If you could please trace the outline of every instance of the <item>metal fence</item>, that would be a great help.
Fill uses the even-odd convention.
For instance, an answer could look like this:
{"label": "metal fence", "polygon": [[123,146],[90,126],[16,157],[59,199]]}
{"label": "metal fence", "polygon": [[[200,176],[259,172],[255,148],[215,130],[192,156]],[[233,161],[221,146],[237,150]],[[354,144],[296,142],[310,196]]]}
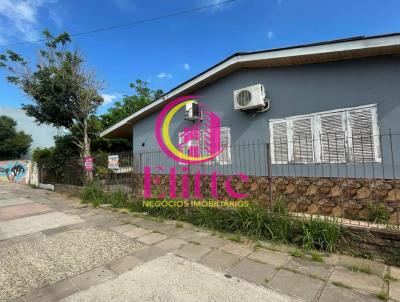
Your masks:
{"label": "metal fence", "polygon": [[[268,143],[261,140],[242,142],[224,146],[224,151],[214,160],[198,165],[181,164],[166,156],[160,149],[122,152],[113,155],[118,155],[119,169],[107,169],[107,154],[94,155],[94,176],[109,190],[122,186],[126,192],[142,192],[142,183],[135,181],[138,177],[142,178],[144,167],[151,167],[152,174],[167,175],[172,167],[178,175],[188,174],[192,176],[198,173],[205,175],[215,173],[221,177],[243,173],[250,177],[249,183],[238,186],[243,190],[249,190],[251,201],[260,202],[272,208],[278,203],[284,203],[290,212],[300,215],[313,215],[334,217],[345,223],[372,226],[399,226],[400,216],[398,205],[400,201],[400,134],[389,132],[375,136],[368,132],[354,133],[350,136],[345,133],[329,133],[325,136],[315,137],[305,135],[274,137],[274,141]],[[70,157],[56,167],[39,165],[40,179],[42,183],[58,183],[76,185],[83,185],[82,159]],[[207,155],[207,148],[192,147],[188,150],[182,149],[187,154]]]}

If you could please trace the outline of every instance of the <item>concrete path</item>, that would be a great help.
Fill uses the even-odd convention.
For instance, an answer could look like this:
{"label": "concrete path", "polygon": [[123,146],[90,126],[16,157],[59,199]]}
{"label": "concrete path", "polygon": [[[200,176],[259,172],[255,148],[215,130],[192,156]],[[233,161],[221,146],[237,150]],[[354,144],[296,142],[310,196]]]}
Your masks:
{"label": "concrete path", "polygon": [[0,184],[0,301],[139,301],[324,301],[379,301],[378,296],[382,298],[388,293],[395,302],[400,300],[400,269],[367,260],[335,255],[325,257],[323,262],[316,262],[307,257],[290,257],[291,247],[264,242],[255,244],[244,239],[244,243],[234,242],[233,234],[222,234],[173,221],[161,221],[145,216],[127,214],[101,209],[94,209],[72,198],[52,192],[16,185]]}

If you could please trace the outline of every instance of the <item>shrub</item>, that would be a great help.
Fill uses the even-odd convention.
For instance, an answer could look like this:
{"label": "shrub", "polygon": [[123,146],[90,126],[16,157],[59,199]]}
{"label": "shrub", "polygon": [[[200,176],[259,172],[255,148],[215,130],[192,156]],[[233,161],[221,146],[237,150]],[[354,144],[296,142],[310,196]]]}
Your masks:
{"label": "shrub", "polygon": [[121,187],[118,187],[116,191],[112,192],[110,196],[110,202],[114,208],[120,208],[125,206],[128,200],[127,195],[126,195]]}
{"label": "shrub", "polygon": [[370,204],[368,207],[368,221],[376,223],[387,223],[390,217],[389,213],[386,207],[382,204]]}
{"label": "shrub", "polygon": [[182,208],[184,207],[160,207],[144,208],[141,204],[136,206],[132,205],[136,211],[147,211],[149,215],[158,216],[169,219],[186,221],[199,226],[210,228],[225,232],[238,233],[257,239],[264,240],[270,240],[288,243],[295,243],[309,250],[320,250],[332,252],[336,249],[338,242],[342,239],[343,233],[343,229],[336,221],[332,221],[314,218],[307,220],[299,219],[286,214],[271,212],[259,206],[253,205],[241,208],[225,208],[221,209],[204,207]]}
{"label": "shrub", "polygon": [[81,196],[82,201],[87,203],[91,203],[96,207],[106,202],[107,200],[107,196],[103,191],[100,184],[96,182],[92,182],[85,186],[82,191]]}

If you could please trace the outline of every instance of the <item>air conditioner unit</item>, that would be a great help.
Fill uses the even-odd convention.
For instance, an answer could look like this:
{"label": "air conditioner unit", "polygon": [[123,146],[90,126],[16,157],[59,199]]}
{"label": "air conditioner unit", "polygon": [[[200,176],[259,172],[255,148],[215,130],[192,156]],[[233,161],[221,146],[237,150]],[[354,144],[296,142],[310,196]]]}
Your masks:
{"label": "air conditioner unit", "polygon": [[266,105],[265,92],[262,84],[255,85],[240,89],[234,91],[234,110],[241,110],[260,109],[264,108]]}
{"label": "air conditioner unit", "polygon": [[196,103],[188,103],[190,104],[186,104],[185,111],[185,119],[193,121],[201,119],[201,110],[200,106]]}

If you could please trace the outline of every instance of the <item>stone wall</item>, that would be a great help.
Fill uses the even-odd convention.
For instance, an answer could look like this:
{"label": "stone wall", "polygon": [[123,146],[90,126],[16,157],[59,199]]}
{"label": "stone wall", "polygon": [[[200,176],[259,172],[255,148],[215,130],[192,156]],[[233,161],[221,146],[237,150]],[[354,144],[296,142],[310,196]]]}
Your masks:
{"label": "stone wall", "polygon": [[[272,192],[272,203],[270,199],[269,190],[270,186],[268,177],[250,177],[248,182],[243,182],[237,177],[231,178],[231,184],[235,191],[248,194],[246,199],[255,203],[273,207],[278,201],[284,203],[288,208],[290,212],[297,212],[311,214],[316,214],[362,220],[371,220],[371,216],[377,215],[381,218],[388,220],[393,224],[397,224],[400,217],[398,212],[400,200],[400,180],[378,179],[321,178],[291,177],[273,177],[271,186]],[[154,198],[160,197],[163,192],[166,199],[169,195],[169,175],[152,175],[152,193]],[[201,191],[204,198],[211,198],[210,186],[211,176],[202,176],[201,181]],[[227,176],[219,176],[218,181],[218,199],[230,199],[226,192],[224,182]],[[143,175],[135,175],[134,182],[135,194],[143,195]],[[178,174],[176,182],[176,193],[178,197],[182,196],[182,176]],[[194,176],[189,175],[189,191],[193,197]]]}

